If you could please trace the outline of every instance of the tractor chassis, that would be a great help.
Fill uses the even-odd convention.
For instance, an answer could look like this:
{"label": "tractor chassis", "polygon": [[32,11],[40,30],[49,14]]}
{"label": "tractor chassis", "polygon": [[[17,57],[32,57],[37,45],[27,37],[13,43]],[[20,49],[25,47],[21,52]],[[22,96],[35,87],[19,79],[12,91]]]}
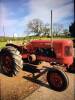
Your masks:
{"label": "tractor chassis", "polygon": [[[30,81],[37,83],[42,83],[42,81],[39,82],[38,78],[42,76],[43,75],[45,75],[46,78],[45,79],[46,82],[48,82],[49,86],[47,85],[49,87],[57,91],[62,91],[66,89],[69,83],[68,77],[67,76],[64,71],[63,71],[60,69],[58,69],[60,68],[55,65],[51,66],[53,65],[47,66],[49,67],[45,66],[42,66],[42,68],[36,67],[39,65],[36,65],[28,63],[24,63],[23,71],[26,71],[31,73],[32,75],[33,76],[29,75],[31,76],[27,75],[29,76],[24,76],[24,78]],[[64,83],[64,85],[63,86],[60,84]],[[43,85],[45,84],[46,85],[44,82]],[[55,86],[58,85],[57,87]],[[51,82],[52,80],[52,84]]]}
{"label": "tractor chassis", "polygon": [[[32,64],[28,63],[24,63],[24,65],[23,70],[28,72],[32,73],[32,77],[36,79],[39,78],[39,77],[47,72],[48,72],[49,68],[50,67],[44,66],[41,68],[37,67],[37,65]],[[51,65],[51,67],[52,67],[52,66]],[[27,67],[28,67],[28,68],[27,69]]]}

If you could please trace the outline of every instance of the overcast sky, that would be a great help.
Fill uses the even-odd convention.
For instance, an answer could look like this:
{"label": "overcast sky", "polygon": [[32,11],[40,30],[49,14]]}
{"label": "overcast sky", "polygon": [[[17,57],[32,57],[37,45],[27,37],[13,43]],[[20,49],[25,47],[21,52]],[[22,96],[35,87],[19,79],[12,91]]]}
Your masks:
{"label": "overcast sky", "polygon": [[16,37],[17,36],[24,36],[25,33],[23,32],[27,30],[26,26],[29,21],[30,20],[34,18],[38,18],[42,20],[45,23],[50,23],[50,12],[52,8],[53,12],[53,23],[56,23],[63,24],[66,29],[67,26],[67,29],[69,25],[73,22],[74,12],[73,4],[73,0],[0,0],[0,36],[4,35],[3,34],[3,25],[7,36],[13,36],[14,33]]}

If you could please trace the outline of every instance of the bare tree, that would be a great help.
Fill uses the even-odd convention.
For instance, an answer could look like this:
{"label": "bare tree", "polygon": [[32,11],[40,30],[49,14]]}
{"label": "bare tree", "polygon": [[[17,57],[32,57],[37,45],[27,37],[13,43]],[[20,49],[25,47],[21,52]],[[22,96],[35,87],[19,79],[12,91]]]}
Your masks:
{"label": "bare tree", "polygon": [[[31,30],[29,31],[34,33],[34,35],[40,36],[42,32],[43,37],[44,36],[50,36],[51,34],[50,33],[50,29],[51,29],[49,24],[47,24],[49,23],[45,24],[39,19],[34,19],[30,21],[29,20],[28,26],[28,30]],[[60,30],[63,30],[63,25],[56,23],[52,25],[54,26],[53,27],[52,31],[53,35],[60,35],[58,34],[62,31]]]}
{"label": "bare tree", "polygon": [[63,30],[63,25],[61,24],[56,23],[54,24],[53,25],[53,33],[57,35],[57,34],[61,33],[59,32]]}
{"label": "bare tree", "polygon": [[43,26],[43,30],[42,31],[44,36],[49,36],[50,34],[50,25],[49,24],[46,24]]}
{"label": "bare tree", "polygon": [[31,20],[28,24],[28,30],[29,28],[30,32],[34,32],[35,35],[40,35],[42,33],[42,29],[43,23],[40,19],[35,19]]}
{"label": "bare tree", "polygon": [[68,29],[64,29],[63,32],[65,36],[68,36],[70,33]]}

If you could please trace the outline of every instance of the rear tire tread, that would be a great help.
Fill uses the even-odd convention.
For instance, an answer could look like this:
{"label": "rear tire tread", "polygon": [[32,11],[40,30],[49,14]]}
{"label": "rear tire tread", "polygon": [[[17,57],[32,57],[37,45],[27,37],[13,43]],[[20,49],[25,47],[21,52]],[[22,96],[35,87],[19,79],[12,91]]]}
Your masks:
{"label": "rear tire tread", "polygon": [[[5,73],[1,67],[1,69],[3,73],[9,76],[11,76],[16,75],[19,71],[19,70],[23,68],[23,63],[22,58],[19,51],[15,48],[10,46],[8,46],[4,48],[1,50],[1,57],[3,53],[4,54],[6,52],[10,53],[13,59],[14,63],[13,69],[14,68],[11,74],[9,71],[8,73]],[[1,66],[2,68],[2,65]]]}

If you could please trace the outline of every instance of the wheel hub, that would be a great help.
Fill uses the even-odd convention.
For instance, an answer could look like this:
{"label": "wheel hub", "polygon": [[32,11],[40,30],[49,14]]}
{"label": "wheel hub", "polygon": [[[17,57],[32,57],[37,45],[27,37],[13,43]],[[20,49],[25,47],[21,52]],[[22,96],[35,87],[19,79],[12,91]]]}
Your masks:
{"label": "wheel hub", "polygon": [[2,65],[5,72],[12,71],[12,65],[13,67],[12,61],[12,57],[8,55],[4,56],[2,56]]}
{"label": "wheel hub", "polygon": [[55,87],[61,87],[63,83],[62,79],[61,78],[58,73],[51,73],[50,78],[50,80]]}

